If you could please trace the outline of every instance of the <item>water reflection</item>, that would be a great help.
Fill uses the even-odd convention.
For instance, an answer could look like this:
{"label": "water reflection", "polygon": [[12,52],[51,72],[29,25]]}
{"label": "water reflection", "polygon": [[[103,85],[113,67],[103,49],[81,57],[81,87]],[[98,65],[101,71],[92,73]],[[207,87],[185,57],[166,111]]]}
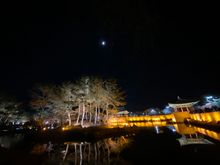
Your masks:
{"label": "water reflection", "polygon": [[24,135],[20,134],[16,134],[14,135],[6,135],[0,136],[0,147],[7,149],[10,149],[14,147],[23,141],[24,137]]}
{"label": "water reflection", "polygon": [[53,144],[50,142],[46,144],[38,144],[34,146],[31,152],[33,154],[38,155],[47,154],[48,157],[46,161],[48,163],[55,162],[59,162],[65,164],[76,164],[74,165],[89,164],[93,163],[98,164],[112,164],[117,163],[123,161],[119,156],[120,152],[129,144],[131,140],[127,137],[126,136],[122,136],[120,137],[114,138],[110,138],[95,142],[66,142],[62,144]]}
{"label": "water reflection", "polygon": [[195,130],[201,134],[205,135],[214,139],[220,141],[220,133],[215,132],[210,130],[204,129],[205,128],[194,127]]}
{"label": "water reflection", "polygon": [[203,128],[199,128],[185,125],[186,124],[174,124],[173,126],[169,126],[169,129],[170,127],[172,131],[175,131],[182,135],[182,137],[176,140],[180,141],[179,142],[181,146],[192,144],[215,144],[203,136],[205,135],[214,139],[219,140],[220,140],[220,134],[216,132],[207,130]]}
{"label": "water reflection", "polygon": [[[195,154],[189,151],[196,149],[196,151],[200,151],[200,146],[205,147],[204,153],[209,154],[208,158],[212,157],[214,153],[219,153],[219,145],[208,145],[211,144],[219,144],[215,141],[209,139],[215,139],[220,141],[220,133],[219,133],[201,128],[189,126],[182,124],[174,124],[176,125],[163,126],[155,125],[149,128],[138,127],[130,128],[130,131],[139,130],[128,136],[127,135],[118,137],[114,137],[92,142],[88,141],[83,141],[79,142],[75,141],[65,142],[59,142],[49,141],[44,143],[36,141],[30,138],[30,139],[21,134],[2,136],[0,136],[0,149],[5,148],[0,150],[0,154],[3,154],[7,155],[4,165],[11,161],[15,161],[10,164],[20,163],[26,161],[28,165],[32,160],[36,160],[36,164],[73,164],[77,165],[88,164],[124,164],[135,163],[139,160],[139,164],[143,163],[142,161],[146,159],[146,152],[148,155],[148,159],[152,158],[152,160],[157,159],[158,155],[165,154],[163,158],[166,158],[168,154],[173,154],[189,156],[192,154],[193,156],[201,156],[203,153],[199,155],[198,152]],[[18,161],[10,158],[12,157],[20,158]],[[1,163],[1,159],[5,157],[3,155],[0,159],[0,165]],[[198,144],[209,144],[207,145],[196,145]],[[188,147],[179,147],[181,146],[190,146]],[[23,145],[18,145],[20,143]],[[15,151],[10,151],[12,149]],[[197,160],[197,157],[194,158]]]}

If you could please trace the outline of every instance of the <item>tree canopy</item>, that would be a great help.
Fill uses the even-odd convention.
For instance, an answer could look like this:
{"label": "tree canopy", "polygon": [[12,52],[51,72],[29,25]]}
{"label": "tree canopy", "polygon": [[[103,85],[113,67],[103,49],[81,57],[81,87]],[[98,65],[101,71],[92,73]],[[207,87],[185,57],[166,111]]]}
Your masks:
{"label": "tree canopy", "polygon": [[36,111],[36,118],[43,120],[55,120],[64,125],[67,121],[69,126],[74,125],[80,125],[83,127],[98,125],[107,123],[108,118],[116,113],[118,108],[126,104],[125,99],[125,94],[119,87],[115,79],[109,79],[105,80],[101,78],[95,77],[90,77],[86,76],[81,78],[74,82],[65,82],[59,85],[48,84],[44,85],[36,85],[33,89],[31,93],[31,100],[30,104],[32,108]]}

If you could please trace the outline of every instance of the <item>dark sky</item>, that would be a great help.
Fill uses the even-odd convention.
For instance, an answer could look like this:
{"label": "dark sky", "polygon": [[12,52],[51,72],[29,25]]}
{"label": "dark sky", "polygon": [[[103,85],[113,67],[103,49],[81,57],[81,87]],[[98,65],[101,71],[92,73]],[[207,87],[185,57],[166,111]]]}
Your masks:
{"label": "dark sky", "polygon": [[[0,49],[1,89],[16,95],[21,98],[25,98],[32,85],[37,82],[59,82],[67,80],[73,80],[82,75],[97,75],[105,77],[112,77],[117,78],[122,88],[127,92],[128,110],[137,111],[145,109],[149,107],[163,106],[178,96],[185,98],[197,98],[204,94],[220,94],[219,67],[219,51],[216,43],[218,30],[216,26],[218,22],[216,5],[202,2],[198,3],[183,1],[176,1],[172,2],[152,0],[151,1],[143,0],[113,0],[87,1],[64,0],[58,3],[54,1],[16,2],[1,2],[1,30],[0,34],[1,42]],[[105,40],[107,44],[104,48],[100,44],[101,40]]]}

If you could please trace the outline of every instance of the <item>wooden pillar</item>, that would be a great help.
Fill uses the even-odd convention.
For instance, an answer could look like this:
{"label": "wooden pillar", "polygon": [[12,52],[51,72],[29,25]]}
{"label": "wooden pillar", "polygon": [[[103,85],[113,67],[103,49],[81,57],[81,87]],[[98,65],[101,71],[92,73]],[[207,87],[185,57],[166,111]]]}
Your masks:
{"label": "wooden pillar", "polygon": [[188,113],[189,111],[190,113],[189,107],[186,107]]}
{"label": "wooden pillar", "polygon": [[181,106],[181,112],[184,112],[184,110]]}

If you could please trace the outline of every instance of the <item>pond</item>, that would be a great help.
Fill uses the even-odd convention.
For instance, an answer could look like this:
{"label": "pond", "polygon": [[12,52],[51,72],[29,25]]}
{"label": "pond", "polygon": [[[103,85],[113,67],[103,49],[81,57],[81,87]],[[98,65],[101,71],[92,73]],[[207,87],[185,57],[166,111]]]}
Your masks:
{"label": "pond", "polygon": [[208,160],[210,164],[217,164],[220,159],[220,133],[192,126],[187,126],[183,124],[176,124],[163,127],[157,126],[131,134],[117,137],[117,136],[96,141],[95,139],[91,141],[65,141],[61,142],[51,141],[43,142],[30,140],[26,136],[22,134],[8,135],[0,136],[0,164],[58,164],[73,164],[77,165],[90,164],[98,165],[113,164],[138,164],[161,163],[165,164],[188,163],[201,163]]}

